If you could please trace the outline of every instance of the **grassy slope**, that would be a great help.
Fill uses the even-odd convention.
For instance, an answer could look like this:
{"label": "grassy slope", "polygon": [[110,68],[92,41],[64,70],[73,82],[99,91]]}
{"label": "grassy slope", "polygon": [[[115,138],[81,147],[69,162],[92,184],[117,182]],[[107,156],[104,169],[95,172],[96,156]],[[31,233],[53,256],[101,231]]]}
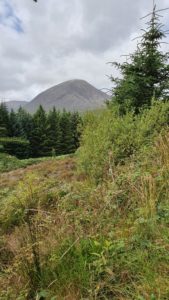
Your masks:
{"label": "grassy slope", "polygon": [[[36,158],[26,159],[20,160],[13,156],[2,153],[0,153],[0,173],[11,171],[20,168],[24,168],[30,165],[37,164],[37,163],[50,160],[52,158],[47,157],[41,158]],[[55,159],[62,157],[61,155],[60,157],[56,157]]]}
{"label": "grassy slope", "polygon": [[168,254],[169,244],[169,188],[169,134],[167,130],[146,153],[143,157],[133,157],[122,166],[116,166],[105,181],[96,186],[83,176],[76,173],[76,158],[66,158],[60,161],[54,160],[46,161],[23,170],[16,170],[9,174],[5,173],[0,176],[1,188],[1,200],[0,225],[1,230],[0,279],[0,299],[6,300],[39,299],[43,296],[47,300],[62,299],[77,300],[81,299],[154,300],[169,300],[169,258]]}

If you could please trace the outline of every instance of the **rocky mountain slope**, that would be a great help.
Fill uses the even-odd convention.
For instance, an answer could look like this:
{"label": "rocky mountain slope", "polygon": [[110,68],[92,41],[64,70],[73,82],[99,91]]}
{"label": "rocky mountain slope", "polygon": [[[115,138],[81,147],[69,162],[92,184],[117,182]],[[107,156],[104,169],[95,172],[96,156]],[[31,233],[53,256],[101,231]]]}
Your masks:
{"label": "rocky mountain slope", "polygon": [[77,80],[72,80],[64,82],[48,89],[36,96],[32,101],[25,105],[25,109],[31,113],[35,112],[41,104],[47,112],[55,106],[57,110],[61,110],[65,109],[68,111],[85,111],[100,108],[105,105],[105,102],[108,97],[107,95],[93,86],[87,82],[83,80],[79,80],[75,79]]}

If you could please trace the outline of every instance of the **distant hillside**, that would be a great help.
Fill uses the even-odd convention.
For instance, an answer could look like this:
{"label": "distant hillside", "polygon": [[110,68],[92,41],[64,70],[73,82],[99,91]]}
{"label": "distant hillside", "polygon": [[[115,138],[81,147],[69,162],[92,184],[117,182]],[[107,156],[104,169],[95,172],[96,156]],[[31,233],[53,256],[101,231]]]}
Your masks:
{"label": "distant hillside", "polygon": [[16,111],[20,108],[18,107],[24,107],[27,102],[25,101],[10,101],[6,102],[6,105],[9,111],[12,109],[15,111]]}
{"label": "distant hillside", "polygon": [[32,101],[25,105],[25,109],[31,113],[35,112],[41,104],[47,112],[55,106],[57,110],[63,110],[64,108],[68,111],[84,111],[96,109],[104,106],[105,101],[108,97],[108,95],[97,89],[87,82],[83,80],[71,80],[62,83],[50,88],[36,96]]}

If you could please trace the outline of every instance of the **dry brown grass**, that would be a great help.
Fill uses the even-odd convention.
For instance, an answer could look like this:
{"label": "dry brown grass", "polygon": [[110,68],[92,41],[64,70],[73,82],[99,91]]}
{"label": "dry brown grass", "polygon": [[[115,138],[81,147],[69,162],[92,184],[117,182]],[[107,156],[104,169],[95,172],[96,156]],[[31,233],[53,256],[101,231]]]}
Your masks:
{"label": "dry brown grass", "polygon": [[0,174],[0,188],[8,187],[12,187],[16,186],[19,181],[23,180],[23,178],[27,175],[35,172],[37,174],[42,177],[51,178],[58,178],[62,180],[73,180],[75,175],[75,160],[72,158],[66,158],[62,160],[51,160],[39,163],[39,164],[32,165],[25,168],[19,169],[12,171]]}

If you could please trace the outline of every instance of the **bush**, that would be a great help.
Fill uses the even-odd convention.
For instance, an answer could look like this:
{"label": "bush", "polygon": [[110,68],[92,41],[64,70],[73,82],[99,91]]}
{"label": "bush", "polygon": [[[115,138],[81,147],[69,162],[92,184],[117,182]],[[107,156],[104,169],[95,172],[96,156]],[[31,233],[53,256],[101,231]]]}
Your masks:
{"label": "bush", "polygon": [[136,145],[137,143],[139,149],[145,145],[145,144],[149,144],[153,142],[153,137],[155,137],[163,130],[169,125],[169,102],[163,102],[155,101],[152,106],[151,109],[144,109],[141,114],[137,117],[136,128],[137,137],[136,138]]}
{"label": "bush", "polygon": [[127,115],[123,118],[118,115],[116,111],[112,112],[108,110],[105,110],[97,115],[91,114],[86,115],[84,124],[85,128],[82,135],[80,148],[77,153],[78,153],[79,168],[87,174],[93,179],[95,178],[96,181],[104,177],[105,171],[120,160],[122,160],[127,156],[133,153],[133,148],[134,138],[133,134],[134,130],[133,116],[132,113]]}
{"label": "bush", "polygon": [[169,124],[169,102],[154,102],[152,108],[143,110],[140,114],[136,116],[131,112],[121,117],[118,111],[118,107],[114,106],[112,110],[105,110],[96,115],[91,113],[85,116],[84,125],[84,130],[81,139],[81,146],[77,153],[78,155],[79,169],[85,173],[93,180],[97,182],[103,179],[104,175],[113,174],[113,169],[115,165],[124,163],[124,161],[137,153],[142,151],[145,147],[153,143],[154,138]]}

